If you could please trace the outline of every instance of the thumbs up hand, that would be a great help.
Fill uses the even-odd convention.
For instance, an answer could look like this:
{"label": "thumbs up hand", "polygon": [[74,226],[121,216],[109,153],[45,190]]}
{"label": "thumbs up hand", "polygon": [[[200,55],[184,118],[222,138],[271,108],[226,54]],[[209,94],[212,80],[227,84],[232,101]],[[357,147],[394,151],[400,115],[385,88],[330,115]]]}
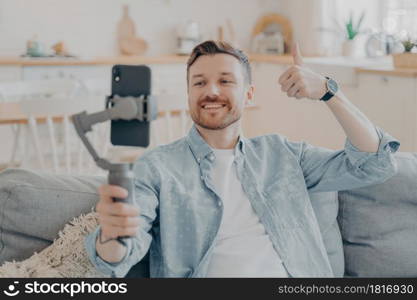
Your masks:
{"label": "thumbs up hand", "polygon": [[298,43],[294,43],[292,47],[292,54],[294,62],[294,65],[301,66],[303,65],[303,60],[299,47]]}
{"label": "thumbs up hand", "polygon": [[303,59],[297,43],[295,43],[292,48],[292,54],[294,63],[279,77],[279,83],[283,92],[286,92],[289,97],[294,97],[298,99],[305,98],[316,100],[318,100],[323,97],[327,90],[326,85],[326,78],[323,76],[312,71],[304,66]]}

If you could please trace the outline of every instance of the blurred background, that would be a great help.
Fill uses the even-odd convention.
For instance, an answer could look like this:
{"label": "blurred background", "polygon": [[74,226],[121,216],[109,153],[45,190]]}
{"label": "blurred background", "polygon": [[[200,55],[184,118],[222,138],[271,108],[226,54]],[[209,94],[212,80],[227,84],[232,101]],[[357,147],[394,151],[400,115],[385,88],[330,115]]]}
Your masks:
{"label": "blurred background", "polygon": [[[246,51],[251,61],[256,92],[254,105],[247,108],[244,118],[244,134],[249,137],[271,133],[279,133],[293,140],[304,140],[315,145],[335,149],[343,147],[345,140],[343,132],[330,112],[323,103],[306,100],[294,101],[281,92],[276,82],[282,72],[292,64],[290,49],[293,40],[298,42],[308,67],[336,80],[346,95],[378,126],[383,128],[402,142],[401,151],[417,151],[417,35],[417,1],[413,0],[153,0],[71,0],[0,0],[0,168],[20,167],[59,172],[88,174],[100,172],[84,150],[73,130],[70,115],[81,110],[94,111],[103,109],[105,96],[111,91],[111,67],[116,64],[146,64],[152,69],[152,93],[159,96],[160,117],[152,126],[152,142],[150,148],[172,141],[184,135],[192,124],[187,114],[185,64],[189,53],[196,44],[207,39],[225,40]],[[102,124],[89,135],[102,155],[114,160],[134,160],[146,150],[112,146],[109,141],[109,124]]]}

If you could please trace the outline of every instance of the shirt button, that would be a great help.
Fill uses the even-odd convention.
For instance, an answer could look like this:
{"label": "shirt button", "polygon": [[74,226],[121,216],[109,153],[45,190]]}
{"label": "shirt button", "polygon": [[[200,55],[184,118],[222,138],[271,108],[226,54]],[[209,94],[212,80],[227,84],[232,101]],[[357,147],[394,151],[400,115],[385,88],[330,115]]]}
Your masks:
{"label": "shirt button", "polygon": [[208,158],[209,158],[210,161],[213,161],[214,159],[214,155],[212,154],[210,154]]}
{"label": "shirt button", "polygon": [[197,158],[197,162],[200,163],[201,159],[199,158]]}
{"label": "shirt button", "polygon": [[203,180],[204,180],[204,176],[202,175],[199,177]]}
{"label": "shirt button", "polygon": [[220,201],[217,202],[219,207],[223,206],[222,205],[222,202]]}

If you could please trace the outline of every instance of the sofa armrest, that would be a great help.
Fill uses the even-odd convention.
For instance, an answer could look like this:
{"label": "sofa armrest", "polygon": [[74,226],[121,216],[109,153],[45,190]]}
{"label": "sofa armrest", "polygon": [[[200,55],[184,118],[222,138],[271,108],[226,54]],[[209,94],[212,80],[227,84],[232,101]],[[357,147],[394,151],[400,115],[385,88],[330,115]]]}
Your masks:
{"label": "sofa armrest", "polygon": [[98,177],[76,176],[51,174],[19,169],[8,169],[0,173],[0,264],[6,261],[15,260],[22,260],[31,256],[34,252],[38,252],[51,244],[59,232],[69,220],[83,213],[89,213],[95,205],[98,199],[97,187],[104,182],[106,178]]}

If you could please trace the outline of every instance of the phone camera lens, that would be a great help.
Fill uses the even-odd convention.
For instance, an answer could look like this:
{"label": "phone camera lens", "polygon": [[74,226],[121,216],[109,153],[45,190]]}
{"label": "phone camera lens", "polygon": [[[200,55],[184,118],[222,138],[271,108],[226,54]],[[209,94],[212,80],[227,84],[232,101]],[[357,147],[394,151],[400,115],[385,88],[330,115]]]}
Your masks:
{"label": "phone camera lens", "polygon": [[121,81],[120,80],[120,72],[119,68],[115,67],[117,68],[113,68],[113,72],[114,80],[117,82]]}

